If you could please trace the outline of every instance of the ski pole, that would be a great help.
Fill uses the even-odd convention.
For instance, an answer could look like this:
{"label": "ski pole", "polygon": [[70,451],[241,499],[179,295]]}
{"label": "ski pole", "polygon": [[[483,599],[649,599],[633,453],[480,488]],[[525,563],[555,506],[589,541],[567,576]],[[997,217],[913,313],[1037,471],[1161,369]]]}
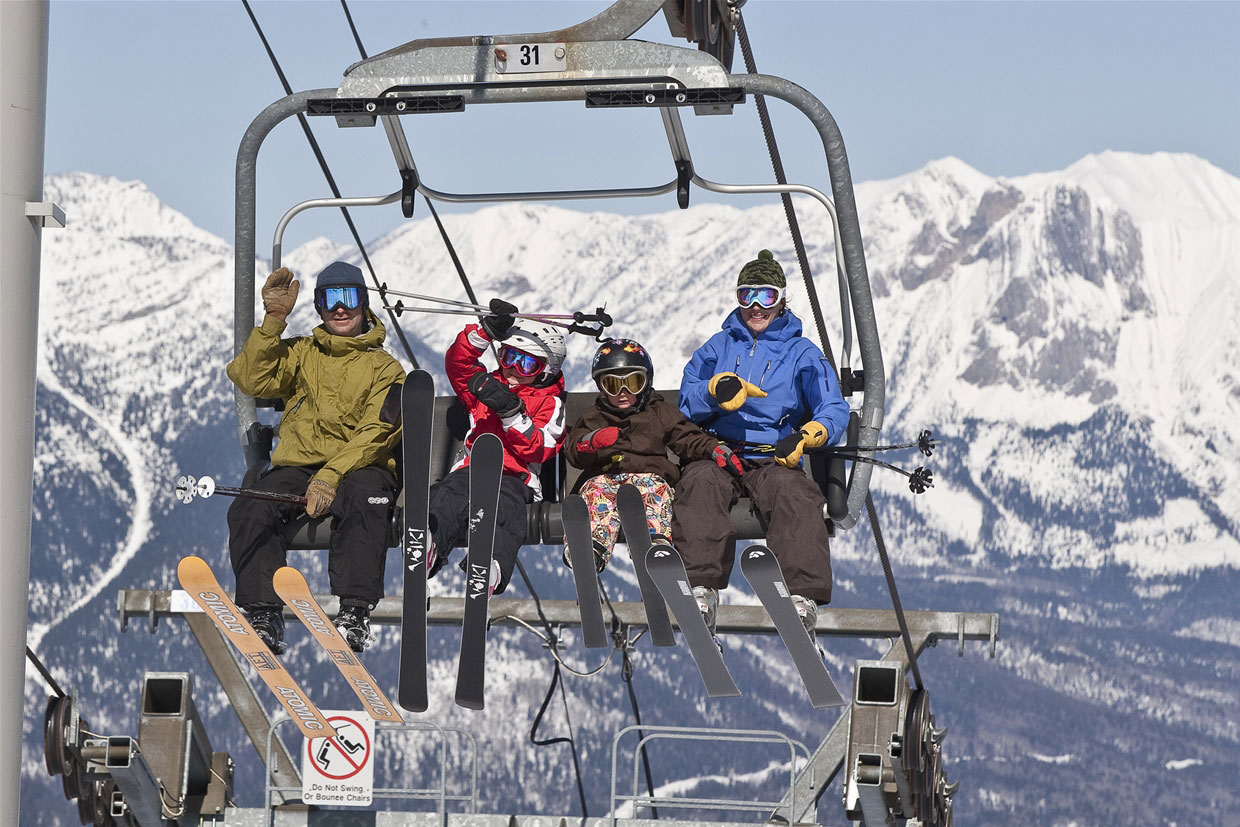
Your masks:
{"label": "ski pole", "polygon": [[[578,312],[571,315],[562,315],[512,314],[517,318],[528,318],[548,325],[562,328],[569,332],[581,333],[592,337],[600,341],[604,329],[612,323],[612,317],[599,308],[594,314]],[[438,308],[407,306],[399,301],[394,305],[383,305],[384,309],[394,311],[398,317],[404,312],[420,312],[424,313],[481,317],[491,315],[489,311],[478,311],[466,309]],[[572,322],[560,321],[561,318],[572,318]],[[598,325],[590,328],[586,323]]]}
{"label": "ski pole", "polygon": [[[450,305],[463,308],[467,311],[477,311],[477,315],[492,315],[495,311],[490,307],[462,301],[401,291],[389,288],[385,284],[378,287],[368,287],[367,289],[379,293],[384,296],[389,295]],[[574,320],[578,314],[526,313],[515,312],[511,314],[516,318],[545,319],[557,319]],[[451,311],[422,308],[404,307],[405,310],[443,313]]]}
{"label": "ski pole", "polygon": [[289,493],[235,487],[217,486],[213,478],[209,476],[204,476],[196,480],[193,476],[179,476],[175,485],[175,498],[184,503],[190,503],[196,495],[206,499],[217,493],[234,497],[246,497],[255,499],[304,505],[307,501],[305,496]]}

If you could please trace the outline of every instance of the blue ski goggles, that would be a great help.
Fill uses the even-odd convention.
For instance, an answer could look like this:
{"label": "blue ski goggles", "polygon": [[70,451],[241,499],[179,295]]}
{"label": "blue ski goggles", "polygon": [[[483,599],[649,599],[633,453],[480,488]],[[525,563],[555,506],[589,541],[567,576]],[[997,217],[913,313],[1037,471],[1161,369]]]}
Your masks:
{"label": "blue ski goggles", "polygon": [[366,302],[366,291],[364,287],[354,286],[330,286],[315,289],[315,308],[322,312],[334,312],[339,306],[350,310],[365,306]]}
{"label": "blue ski goggles", "polygon": [[737,301],[741,308],[749,308],[756,304],[765,309],[774,308],[784,297],[784,288],[771,285],[742,285],[737,288]]}
{"label": "blue ski goggles", "polygon": [[545,360],[510,346],[504,346],[500,349],[499,356],[500,363],[503,367],[511,368],[524,377],[536,376],[547,366]]}

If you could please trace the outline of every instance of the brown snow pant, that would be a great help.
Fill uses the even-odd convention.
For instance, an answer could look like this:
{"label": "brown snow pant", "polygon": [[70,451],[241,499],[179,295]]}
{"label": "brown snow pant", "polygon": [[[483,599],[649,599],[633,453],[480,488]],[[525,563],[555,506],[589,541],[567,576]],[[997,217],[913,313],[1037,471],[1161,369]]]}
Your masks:
{"label": "brown snow pant", "polygon": [[743,492],[748,493],[767,532],[767,545],[780,563],[790,594],[807,596],[822,604],[830,601],[832,584],[828,533],[823,518],[824,499],[816,484],[800,469],[788,469],[772,461],[757,464],[747,471],[740,483],[712,461],[696,461],[687,465],[675,490],[672,532],[684,561],[690,585],[724,589],[728,585],[736,554],[736,535],[728,514]]}

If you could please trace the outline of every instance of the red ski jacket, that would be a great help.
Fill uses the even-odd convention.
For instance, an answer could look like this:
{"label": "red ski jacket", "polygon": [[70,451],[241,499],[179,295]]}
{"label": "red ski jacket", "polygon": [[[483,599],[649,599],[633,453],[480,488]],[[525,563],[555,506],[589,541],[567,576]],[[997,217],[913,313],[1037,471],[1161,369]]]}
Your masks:
{"label": "red ski jacket", "polygon": [[[451,386],[470,416],[470,429],[465,441],[465,455],[454,465],[452,470],[467,466],[473,443],[478,434],[490,432],[499,436],[505,449],[504,473],[516,476],[532,489],[535,503],[543,498],[538,476],[542,463],[551,460],[558,452],[566,436],[564,397],[565,387],[562,373],[556,375],[552,383],[510,386],[525,404],[525,411],[501,419],[473,395],[467,388],[468,379],[487,368],[478,359],[489,347],[491,340],[480,326],[470,323],[457,337],[446,353],[445,367]],[[505,381],[501,372],[497,370],[490,373],[501,381]]]}

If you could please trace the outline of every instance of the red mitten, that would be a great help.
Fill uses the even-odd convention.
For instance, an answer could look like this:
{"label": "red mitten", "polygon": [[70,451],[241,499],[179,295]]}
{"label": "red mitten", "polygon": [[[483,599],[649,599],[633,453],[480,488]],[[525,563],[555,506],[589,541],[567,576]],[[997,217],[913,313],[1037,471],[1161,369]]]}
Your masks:
{"label": "red mitten", "polygon": [[596,453],[605,448],[612,446],[617,442],[620,431],[619,427],[611,426],[592,431],[584,435],[576,444],[576,450],[580,453]]}

